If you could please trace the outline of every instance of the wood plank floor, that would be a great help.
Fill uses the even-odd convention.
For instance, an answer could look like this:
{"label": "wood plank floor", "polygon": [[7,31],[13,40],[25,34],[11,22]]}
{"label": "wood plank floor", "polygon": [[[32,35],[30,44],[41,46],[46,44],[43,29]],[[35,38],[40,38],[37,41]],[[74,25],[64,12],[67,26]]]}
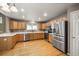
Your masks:
{"label": "wood plank floor", "polygon": [[53,47],[51,44],[44,40],[33,40],[35,41],[22,42],[17,43],[13,49],[5,51],[0,51],[0,56],[65,56],[65,54]]}

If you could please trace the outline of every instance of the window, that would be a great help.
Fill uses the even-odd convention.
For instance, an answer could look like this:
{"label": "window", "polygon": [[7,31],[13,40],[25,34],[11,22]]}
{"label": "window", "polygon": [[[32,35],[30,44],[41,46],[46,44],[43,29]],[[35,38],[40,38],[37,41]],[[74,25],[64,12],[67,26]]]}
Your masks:
{"label": "window", "polygon": [[37,30],[37,25],[34,25],[32,26],[33,30]]}
{"label": "window", "polygon": [[27,30],[38,30],[37,25],[38,24],[27,24]]}
{"label": "window", "polygon": [[32,27],[29,23],[27,26],[27,30],[32,30]]}

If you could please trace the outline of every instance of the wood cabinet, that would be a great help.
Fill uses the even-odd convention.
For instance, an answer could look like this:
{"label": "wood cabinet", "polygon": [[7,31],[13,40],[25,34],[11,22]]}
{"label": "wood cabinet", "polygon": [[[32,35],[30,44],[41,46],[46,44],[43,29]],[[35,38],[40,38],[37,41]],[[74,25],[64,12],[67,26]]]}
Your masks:
{"label": "wood cabinet", "polygon": [[10,20],[9,23],[9,28],[12,29],[17,29],[17,22],[12,20]]}
{"label": "wood cabinet", "polygon": [[31,33],[29,34],[30,40],[35,40],[35,39],[39,40],[40,39],[44,39],[44,33]]}
{"label": "wood cabinet", "polygon": [[12,37],[1,37],[0,40],[0,50],[2,50],[11,49],[13,46]]}
{"label": "wood cabinet", "polygon": [[30,40],[34,40],[34,33],[31,33],[29,34]]}
{"label": "wood cabinet", "polygon": [[40,39],[44,39],[44,33],[38,33],[38,38]]}
{"label": "wood cabinet", "polygon": [[10,29],[21,30],[26,29],[26,25],[25,22],[18,21],[12,20],[11,21],[10,19],[9,24]]}
{"label": "wood cabinet", "polygon": [[26,29],[25,24],[25,22],[18,22],[18,29]]}
{"label": "wood cabinet", "polygon": [[[44,33],[28,33],[28,34],[17,34],[13,36],[4,37],[0,37],[0,50],[5,50],[13,48],[17,42],[20,42],[30,40],[35,40],[44,39]],[[24,35],[25,35],[25,39],[24,36]]]}
{"label": "wood cabinet", "polygon": [[46,25],[44,24],[42,24],[42,29],[45,29],[46,27]]}
{"label": "wood cabinet", "polygon": [[40,26],[42,27],[39,27],[43,30],[47,28],[49,26],[45,23],[41,23]]}
{"label": "wood cabinet", "polygon": [[16,38],[14,38],[18,41],[16,42],[20,41],[24,41],[24,34],[16,34]]}
{"label": "wood cabinet", "polygon": [[12,44],[14,47],[17,42],[16,35],[15,35],[13,36],[12,37]]}
{"label": "wood cabinet", "polygon": [[51,44],[53,40],[53,38],[52,34],[49,34],[48,38],[49,36],[48,40]]}

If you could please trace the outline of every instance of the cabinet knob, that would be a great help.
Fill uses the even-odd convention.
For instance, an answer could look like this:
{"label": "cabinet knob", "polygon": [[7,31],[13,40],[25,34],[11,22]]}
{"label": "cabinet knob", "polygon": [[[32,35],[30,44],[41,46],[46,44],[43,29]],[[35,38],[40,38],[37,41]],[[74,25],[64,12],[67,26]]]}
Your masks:
{"label": "cabinet knob", "polygon": [[77,37],[73,37],[71,38],[75,38]]}

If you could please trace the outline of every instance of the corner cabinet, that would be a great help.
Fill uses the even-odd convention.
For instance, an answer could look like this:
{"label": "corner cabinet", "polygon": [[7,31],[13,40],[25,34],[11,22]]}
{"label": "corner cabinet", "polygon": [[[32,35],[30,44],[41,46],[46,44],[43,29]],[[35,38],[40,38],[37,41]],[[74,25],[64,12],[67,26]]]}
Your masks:
{"label": "corner cabinet", "polygon": [[0,37],[0,50],[6,50],[10,49],[14,47],[16,43],[16,40],[13,39],[13,37]]}

